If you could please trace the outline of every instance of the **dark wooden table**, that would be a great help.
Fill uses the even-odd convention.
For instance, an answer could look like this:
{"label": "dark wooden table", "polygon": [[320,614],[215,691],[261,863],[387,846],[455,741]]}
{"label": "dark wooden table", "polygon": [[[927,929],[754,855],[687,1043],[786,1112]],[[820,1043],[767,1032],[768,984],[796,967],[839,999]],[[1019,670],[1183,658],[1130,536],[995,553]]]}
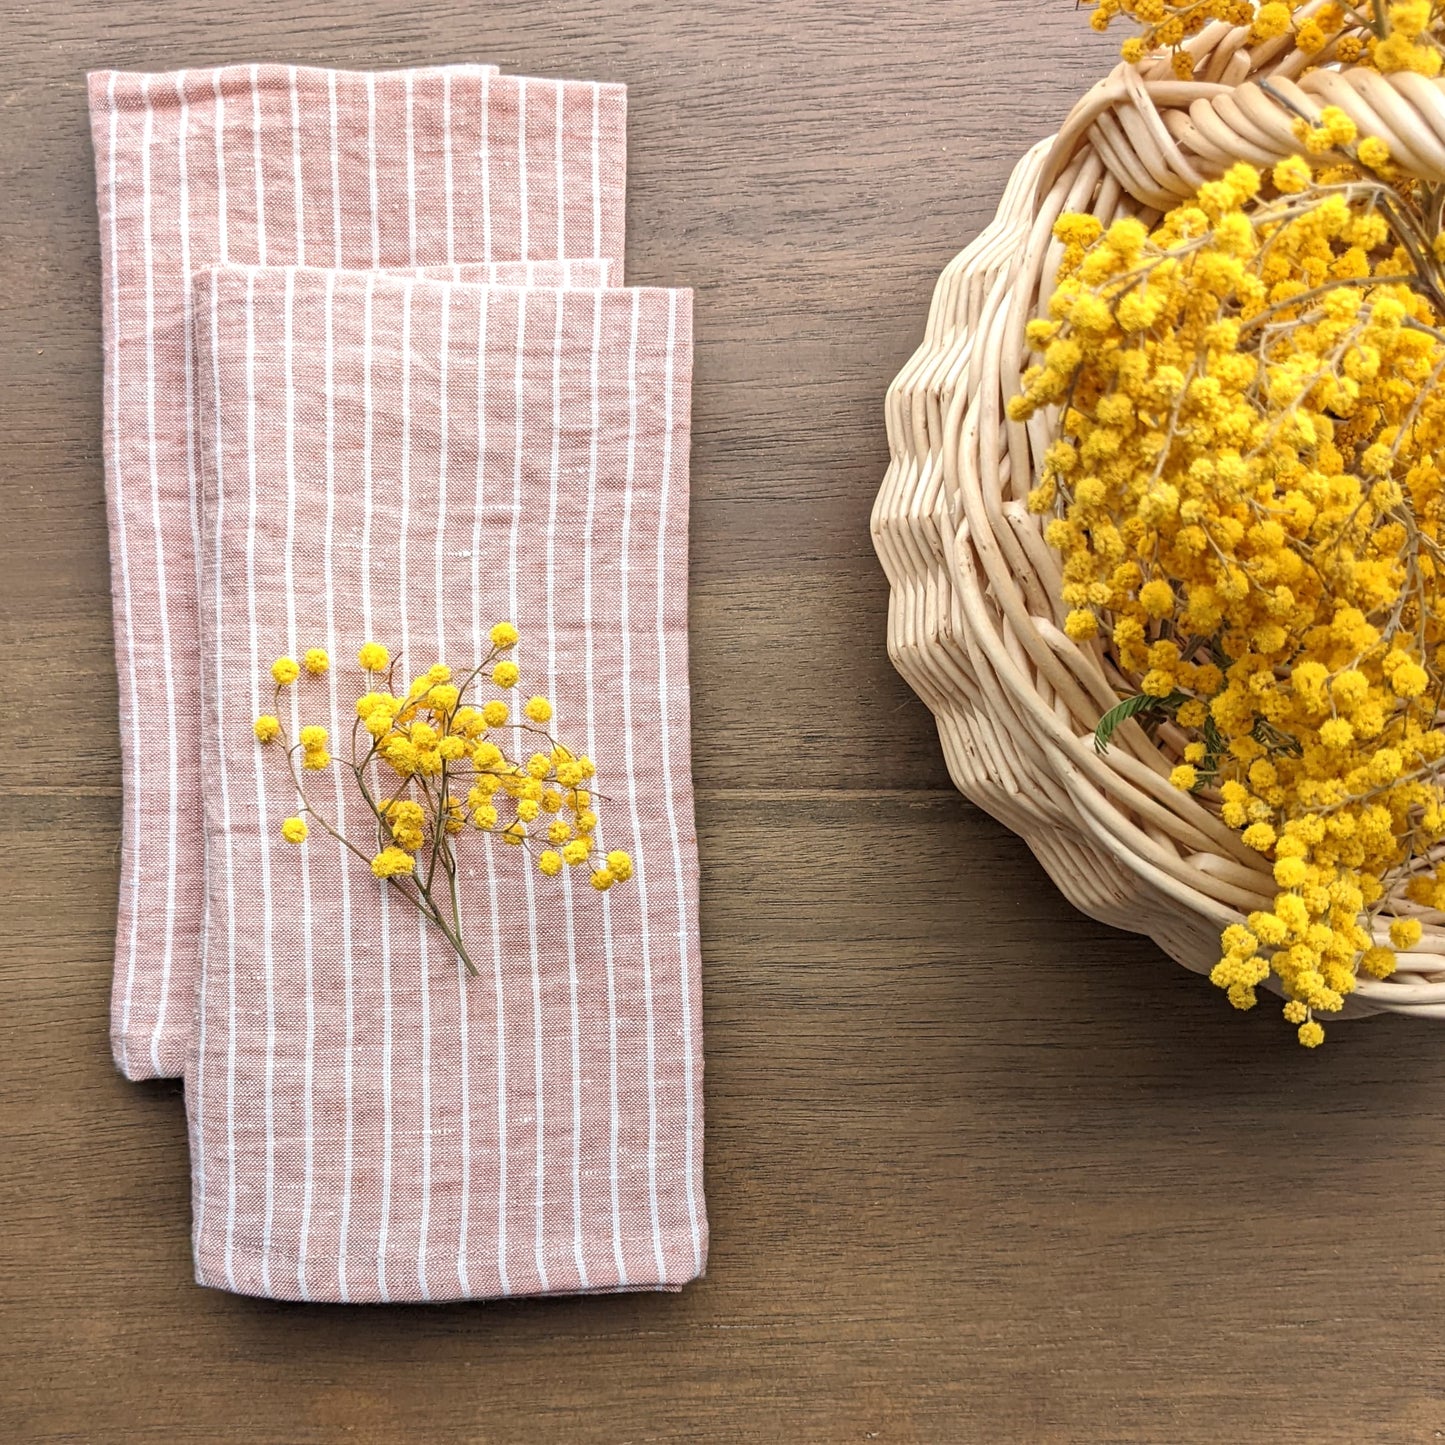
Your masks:
{"label": "dark wooden table", "polygon": [[[208,0],[0,3],[0,588],[3,592],[0,853],[0,1440],[21,1442],[1080,1441],[1433,1441],[1445,1437],[1444,1027],[1385,1018],[1339,1028],[1316,1055],[1299,1051],[1270,1009],[1245,1018],[1147,944],[1094,925],[1065,907],[1022,845],[950,789],[926,713],[890,671],[883,645],[886,592],[866,523],[886,458],[881,406],[885,385],[917,341],[935,273],[987,220],[1012,163],[1107,62],[1110,50],[1066,0],[815,0],[712,4]],[[100,448],[99,267],[83,72],[98,65],[154,69],[260,58],[367,67],[462,58],[495,60],[514,72],[618,78],[631,86],[630,277],[698,288],[692,630],[706,985],[710,1275],[680,1295],[424,1308],[297,1307],[199,1291],[191,1282],[186,1148],[179,1085],[128,1085],[112,1071],[105,1034],[121,799]]]}

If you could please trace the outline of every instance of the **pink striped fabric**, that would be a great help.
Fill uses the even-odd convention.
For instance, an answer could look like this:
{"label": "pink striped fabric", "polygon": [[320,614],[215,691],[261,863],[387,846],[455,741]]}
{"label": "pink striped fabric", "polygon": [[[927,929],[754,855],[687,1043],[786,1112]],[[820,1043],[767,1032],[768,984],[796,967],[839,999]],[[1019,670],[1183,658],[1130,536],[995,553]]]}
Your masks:
{"label": "pink striped fabric", "polygon": [[193,805],[198,741],[196,586],[198,503],[191,449],[191,331],[186,322],[186,278],[191,268],[226,262],[381,268],[583,256],[622,258],[626,96],[622,86],[503,78],[481,65],[373,74],[258,65],[164,74],[95,73],[89,77],[101,237],[105,350],[105,450],[125,801],[112,1028],[116,1063],[132,1079],[180,1073],[191,1033],[202,893],[201,834]]}
{"label": "pink striped fabric", "polygon": [[[202,735],[209,910],[196,1042],[186,1079],[193,1159],[196,1275],[202,1284],[279,1298],[387,1302],[680,1286],[703,1271],[708,1236],[702,1193],[702,1056],[686,628],[691,299],[689,291],[520,289],[293,270],[222,268],[197,281],[197,391],[204,465],[203,652],[209,668]],[[486,650],[489,625],[506,617],[518,624],[523,683],[556,699],[558,735],[582,744],[599,764],[602,843],[634,854],[635,878],[600,895],[579,878],[543,880],[521,855],[474,831],[462,838],[464,900],[481,976],[469,978],[434,932],[318,828],[299,850],[278,840],[277,826],[296,804],[279,757],[255,743],[249,725],[269,704],[269,661],[319,644],[336,660],[330,675],[297,683],[291,725],[316,721],[349,736],[360,640],[387,640],[413,668],[439,658],[458,667]],[[336,767],[316,795],[355,828],[358,806]]]}

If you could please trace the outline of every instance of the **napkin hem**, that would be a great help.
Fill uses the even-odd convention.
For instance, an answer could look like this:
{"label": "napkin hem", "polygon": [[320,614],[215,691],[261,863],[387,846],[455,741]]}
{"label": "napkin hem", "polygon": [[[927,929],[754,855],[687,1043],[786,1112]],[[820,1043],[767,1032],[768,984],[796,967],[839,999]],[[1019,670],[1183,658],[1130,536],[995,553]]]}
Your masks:
{"label": "napkin hem", "polygon": [[[703,1236],[699,1266],[685,1273],[644,1276],[620,1282],[612,1269],[598,1277],[607,1281],[582,1288],[545,1288],[535,1279],[506,1291],[463,1292],[457,1284],[426,1296],[401,1292],[384,1298],[374,1280],[362,1282],[343,1297],[339,1292],[303,1291],[299,1282],[299,1260],[294,1251],[232,1250],[230,1277],[216,1277],[198,1260],[194,1261],[196,1285],[244,1296],[299,1303],[420,1305],[643,1292],[677,1292],[706,1275],[707,1237]],[[619,1245],[624,1254],[650,1254],[656,1247],[667,1257],[692,1253],[693,1239],[688,1229],[662,1230],[661,1234],[624,1234]],[[571,1236],[551,1242],[544,1251],[545,1257],[560,1268],[575,1267],[576,1244]],[[427,1258],[427,1277],[456,1276],[458,1260],[455,1255]],[[584,1254],[610,1257],[618,1244],[611,1233],[584,1241]],[[467,1261],[468,1270],[479,1274],[495,1272],[495,1259],[479,1257]],[[263,1283],[263,1267],[270,1278],[269,1286]]]}

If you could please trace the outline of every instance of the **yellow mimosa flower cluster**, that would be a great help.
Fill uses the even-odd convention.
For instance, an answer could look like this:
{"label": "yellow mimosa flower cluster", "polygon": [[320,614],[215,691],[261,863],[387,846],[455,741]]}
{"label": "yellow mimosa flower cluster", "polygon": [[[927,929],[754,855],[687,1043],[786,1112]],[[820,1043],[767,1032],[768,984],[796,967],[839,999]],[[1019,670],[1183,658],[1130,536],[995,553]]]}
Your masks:
{"label": "yellow mimosa flower cluster", "polygon": [[[467,696],[484,676],[504,692],[516,688],[522,673],[508,654],[519,640],[515,626],[501,622],[491,629],[489,654],[457,679],[446,664],[435,663],[402,687],[388,647],[367,641],[357,653],[366,686],[357,698],[347,766],[375,824],[369,850],[339,834],[307,797],[304,771],[324,771],[333,765],[327,728],[303,725],[292,742],[281,719],[280,696],[301,676],[302,666],[287,656],[272,664],[278,707],[252,724],[258,743],[281,742],[302,805],[301,814],[281,823],[281,837],[295,845],[306,841],[310,817],[369,866],[375,877],[392,884],[446,935],[470,970],[472,966],[463,942],[454,838],[470,825],[520,849],[544,840],[535,863],[545,877],[590,864],[590,884],[601,893],[633,876],[632,858],[621,848],[595,858],[596,796],[589,786],[597,770],[591,759],[557,742],[546,729],[554,714],[550,699],[532,695],[517,713],[501,697],[472,703]],[[304,654],[305,672],[322,677],[332,665],[325,650],[313,647]],[[511,754],[508,734],[515,730],[536,740],[528,757]],[[436,891],[446,881],[451,906]]]}
{"label": "yellow mimosa flower cluster", "polygon": [[1144,723],[1170,717],[1187,742],[1172,761],[1173,785],[1196,793],[1272,865],[1274,896],[1226,932],[1213,979],[1240,1009],[1254,1005],[1256,987],[1274,974],[1303,1045],[1324,1038],[1316,1014],[1339,1011],[1361,971],[1382,979],[1421,937],[1420,914],[1445,909],[1437,846],[1444,838],[1445,600],[1438,583],[1445,552],[1445,275],[1439,217],[1410,181],[1377,177],[1349,117],[1328,108],[1304,136],[1317,162],[1292,157],[1267,176],[1241,163],[1150,229],[1138,220],[1063,216],[1055,231],[1065,250],[1057,289],[1027,335],[1038,356],[1009,412],[1016,422],[1042,412],[1058,420],[1029,506],[1048,515],[1046,538],[1061,553],[1066,632],[1082,646],[1102,647],[1139,688],[1130,705]]}
{"label": "yellow mimosa flower cluster", "polygon": [[1364,64],[1384,72],[1409,71],[1431,77],[1441,74],[1441,34],[1445,27],[1445,7],[1440,0],[1409,0],[1383,5],[1373,0],[1328,0],[1323,5],[1310,0],[1096,0],[1091,15],[1092,27],[1103,32],[1116,20],[1132,21],[1139,30],[1121,44],[1124,60],[1138,63],[1154,51],[1170,50],[1175,75],[1188,80],[1193,74],[1194,61],[1184,44],[1207,25],[1217,22],[1249,27],[1251,43],[1262,43],[1289,36],[1294,46],[1318,63],[1333,61]]}

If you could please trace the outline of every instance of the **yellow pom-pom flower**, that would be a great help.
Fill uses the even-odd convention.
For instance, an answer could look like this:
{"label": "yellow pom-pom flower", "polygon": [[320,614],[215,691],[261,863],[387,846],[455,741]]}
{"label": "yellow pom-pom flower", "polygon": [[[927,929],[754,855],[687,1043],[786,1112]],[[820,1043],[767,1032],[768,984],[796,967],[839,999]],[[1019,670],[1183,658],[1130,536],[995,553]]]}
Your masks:
{"label": "yellow pom-pom flower", "polygon": [[532,696],[525,706],[525,712],[527,717],[534,722],[541,724],[549,721],[553,714],[553,708],[550,700],[542,696]]}
{"label": "yellow pom-pom flower", "polygon": [[1341,146],[1352,144],[1357,139],[1358,131],[1355,121],[1342,108],[1335,106],[1326,106],[1320,111],[1319,126],[1326,131],[1334,145]]}
{"label": "yellow pom-pom flower", "polygon": [[288,656],[281,656],[274,661],[271,668],[272,677],[279,686],[286,686],[295,682],[300,672],[300,667],[296,660]]}
{"label": "yellow pom-pom flower", "polygon": [[1380,137],[1366,137],[1359,142],[1356,153],[1363,165],[1378,170],[1389,164],[1391,158],[1388,144]]}
{"label": "yellow pom-pom flower", "polygon": [[408,875],[413,871],[415,864],[413,856],[401,847],[392,845],[385,848],[371,859],[371,868],[373,873],[379,880]]}
{"label": "yellow pom-pom flower", "polygon": [[1271,40],[1288,33],[1292,26],[1291,6],[1279,0],[1271,0],[1262,5],[1255,14],[1251,28],[1251,38],[1258,41]]}
{"label": "yellow pom-pom flower", "polygon": [[385,672],[389,665],[390,657],[388,649],[380,643],[372,641],[363,644],[358,653],[358,661],[361,668],[368,673]]}
{"label": "yellow pom-pom flower", "polygon": [[253,727],[256,738],[263,743],[269,743],[278,737],[281,732],[281,725],[279,719],[273,715],[262,715],[255,720]]}
{"label": "yellow pom-pom flower", "polygon": [[1297,888],[1305,882],[1308,875],[1307,865],[1299,857],[1282,857],[1274,864],[1273,874],[1276,884],[1282,888]]}
{"label": "yellow pom-pom flower", "polygon": [[328,671],[330,664],[329,655],[324,649],[318,647],[307,650],[304,655],[304,665],[308,673],[315,676],[320,676]]}
{"label": "yellow pom-pom flower", "polygon": [[1168,582],[1162,579],[1153,579],[1139,590],[1139,603],[1151,617],[1162,618],[1171,614],[1175,606],[1175,598],[1174,593]]}
{"label": "yellow pom-pom flower", "polygon": [[1391,943],[1396,949],[1405,950],[1411,948],[1420,941],[1423,932],[1420,920],[1413,918],[1397,918],[1389,925],[1389,935]]}
{"label": "yellow pom-pom flower", "polygon": [[1272,179],[1276,189],[1283,194],[1290,195],[1302,193],[1313,182],[1313,172],[1307,160],[1299,156],[1289,156],[1277,164],[1272,171]]}
{"label": "yellow pom-pom flower", "polygon": [[497,663],[492,672],[492,680],[495,685],[505,690],[510,690],[516,686],[520,676],[520,670],[515,662],[509,660]]}
{"label": "yellow pom-pom flower", "polygon": [[309,832],[308,826],[304,819],[298,816],[294,816],[284,819],[280,828],[282,838],[290,844],[298,845],[305,841]]}
{"label": "yellow pom-pom flower", "polygon": [[495,648],[504,649],[514,646],[518,640],[518,631],[510,622],[499,622],[493,626],[490,632],[490,640]]}

